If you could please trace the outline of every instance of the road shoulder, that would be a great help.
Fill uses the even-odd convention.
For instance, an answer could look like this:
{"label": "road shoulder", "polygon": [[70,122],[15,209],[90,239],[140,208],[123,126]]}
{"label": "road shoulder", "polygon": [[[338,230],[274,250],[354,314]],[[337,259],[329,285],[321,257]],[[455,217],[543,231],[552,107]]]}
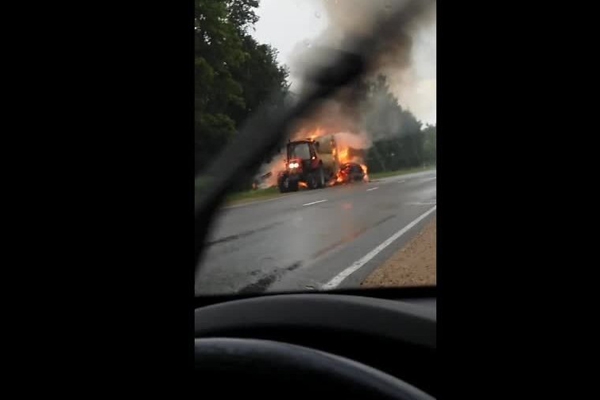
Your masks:
{"label": "road shoulder", "polygon": [[436,219],[434,218],[421,229],[422,230],[403,247],[376,269],[361,283],[361,287],[387,287],[436,285]]}

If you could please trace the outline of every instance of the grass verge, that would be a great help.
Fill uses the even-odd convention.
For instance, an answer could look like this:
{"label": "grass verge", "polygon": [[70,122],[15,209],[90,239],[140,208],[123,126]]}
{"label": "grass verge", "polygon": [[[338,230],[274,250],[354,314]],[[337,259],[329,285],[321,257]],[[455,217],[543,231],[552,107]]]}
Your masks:
{"label": "grass verge", "polygon": [[379,172],[377,173],[369,174],[369,178],[372,180],[389,177],[425,171],[432,170],[436,168],[436,166],[430,166],[426,167],[419,167],[400,170],[394,171]]}
{"label": "grass verge", "polygon": [[[264,200],[282,196],[277,187],[273,187],[265,189],[254,190],[243,192],[233,193],[227,196],[225,203],[225,206],[235,205],[258,200]],[[413,168],[395,171],[389,171],[369,174],[370,180],[387,177],[412,173],[435,169],[434,165],[429,167],[423,167]]]}
{"label": "grass verge", "polygon": [[244,192],[233,193],[227,196],[226,200],[225,205],[233,205],[247,202],[255,200],[262,200],[270,198],[278,197],[282,195],[279,191],[277,187],[271,187],[271,188],[255,190]]}

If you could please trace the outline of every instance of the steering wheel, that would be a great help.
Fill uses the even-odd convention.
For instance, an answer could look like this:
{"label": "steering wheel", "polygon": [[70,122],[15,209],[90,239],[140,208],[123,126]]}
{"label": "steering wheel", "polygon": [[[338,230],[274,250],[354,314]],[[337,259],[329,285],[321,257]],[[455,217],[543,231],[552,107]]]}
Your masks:
{"label": "steering wheel", "polygon": [[349,359],[306,347],[268,340],[233,338],[203,338],[195,340],[195,370],[201,380],[203,390],[215,390],[223,397],[230,391],[256,392],[262,398],[286,398],[300,395],[339,398],[350,398],[392,400],[429,400],[433,397],[399,379],[380,371]]}

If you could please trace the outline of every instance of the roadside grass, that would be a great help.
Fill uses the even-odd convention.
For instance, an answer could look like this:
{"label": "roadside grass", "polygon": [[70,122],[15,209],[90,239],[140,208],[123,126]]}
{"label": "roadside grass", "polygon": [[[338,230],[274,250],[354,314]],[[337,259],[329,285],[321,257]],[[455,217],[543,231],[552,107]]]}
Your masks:
{"label": "roadside grass", "polygon": [[[282,196],[286,194],[280,193],[277,187],[271,187],[266,189],[262,189],[233,193],[227,196],[225,203],[226,206],[241,204],[257,200],[264,200]],[[427,167],[422,167],[412,168],[394,171],[378,172],[380,173],[369,174],[370,181],[371,180],[393,176],[401,175],[435,169],[435,166],[429,166]],[[201,184],[197,184],[196,190],[201,190]]]}
{"label": "roadside grass", "polygon": [[[265,189],[251,190],[249,191],[232,193],[226,196],[224,205],[229,205],[247,202],[254,200],[261,200],[281,196],[277,187],[272,187]],[[204,188],[208,186],[212,183],[210,179],[200,178],[195,181],[195,195],[198,196]]]}
{"label": "roadside grass", "polygon": [[262,200],[270,198],[278,197],[282,195],[279,191],[277,187],[269,187],[271,188],[254,190],[243,192],[233,193],[227,196],[225,204],[228,205],[238,204],[254,200]]}
{"label": "roadside grass", "polygon": [[389,171],[374,173],[369,175],[370,180],[372,180],[389,177],[425,171],[432,170],[436,168],[436,166],[429,166],[425,167],[421,167],[411,168],[394,171]]}

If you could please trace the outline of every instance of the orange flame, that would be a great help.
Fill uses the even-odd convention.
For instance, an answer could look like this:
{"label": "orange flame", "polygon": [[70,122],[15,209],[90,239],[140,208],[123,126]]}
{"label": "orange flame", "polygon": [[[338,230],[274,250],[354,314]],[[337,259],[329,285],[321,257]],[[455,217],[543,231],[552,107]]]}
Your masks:
{"label": "orange flame", "polygon": [[[342,132],[337,133],[319,127],[311,130],[300,129],[290,138],[293,140],[303,140],[308,138],[314,140],[324,135],[335,134],[337,148],[332,148],[332,155],[338,162],[340,166],[345,163],[351,162],[360,163],[365,173],[365,180],[367,180],[367,167],[364,163],[362,157],[350,154],[350,148],[364,149],[368,144],[364,142],[367,136],[361,135],[355,135]],[[277,177],[280,172],[287,167],[285,150],[270,163],[266,167],[270,171],[270,175],[260,184],[267,187],[277,185]],[[327,183],[329,186],[334,185],[343,181],[343,177],[337,176]],[[300,183],[300,187],[306,188],[306,183]]]}
{"label": "orange flame", "polygon": [[345,147],[339,150],[338,159],[340,163],[344,163],[349,162],[348,156],[349,152],[349,148]]}
{"label": "orange flame", "polygon": [[364,174],[363,181],[368,182],[370,181],[370,179],[368,175],[368,168],[365,164],[361,164],[362,170],[363,168]]}

